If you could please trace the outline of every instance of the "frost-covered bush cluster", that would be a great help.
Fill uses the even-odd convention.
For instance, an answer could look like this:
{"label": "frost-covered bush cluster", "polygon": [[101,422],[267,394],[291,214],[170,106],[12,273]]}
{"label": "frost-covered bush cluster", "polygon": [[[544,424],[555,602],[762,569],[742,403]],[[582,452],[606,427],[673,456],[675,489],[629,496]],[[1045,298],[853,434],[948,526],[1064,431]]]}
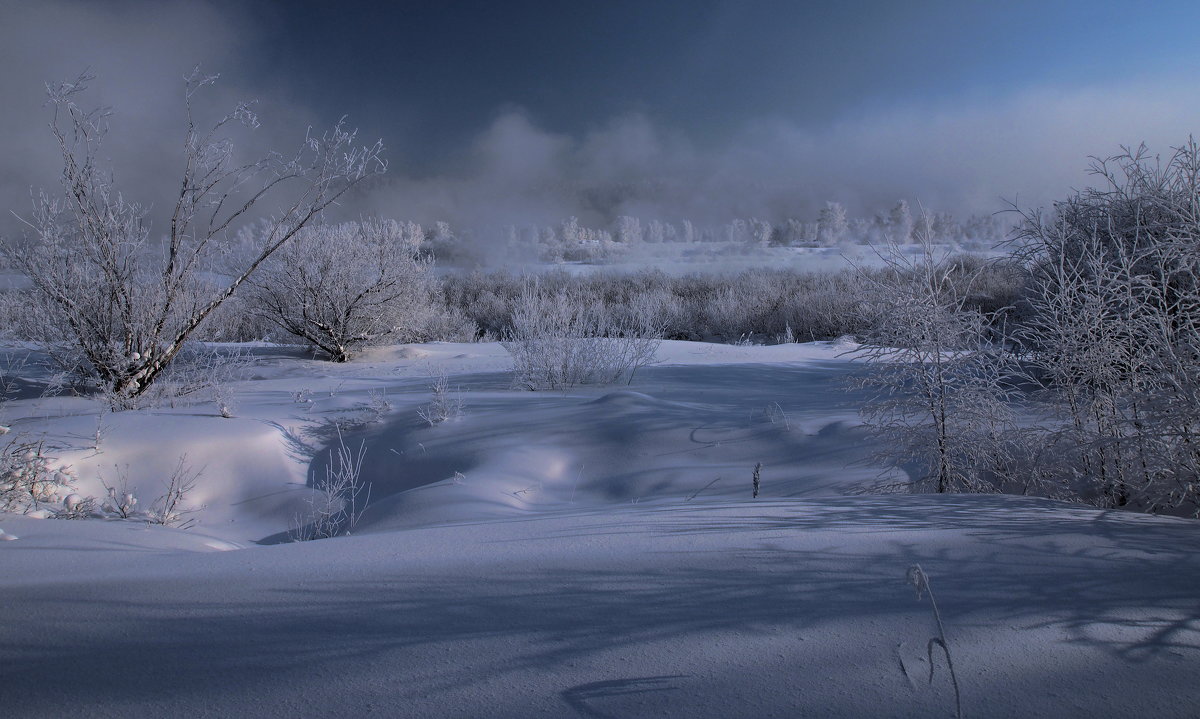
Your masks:
{"label": "frost-covered bush cluster", "polygon": [[[756,269],[731,274],[699,273],[676,277],[657,271],[576,275],[553,271],[537,277],[542,293],[566,293],[582,306],[605,306],[620,323],[646,321],[661,329],[665,339],[735,342],[745,337],[760,342],[822,340],[861,333],[870,327],[867,299],[874,271],[811,273],[788,270]],[[445,302],[471,319],[488,336],[503,337],[513,331],[515,309],[522,304],[527,279],[500,272],[489,274],[452,275],[443,281]],[[966,305],[990,312],[1011,302],[1023,279],[1000,267],[963,256],[953,258],[954,271],[947,281],[957,285],[971,284],[972,289],[964,299]]]}
{"label": "frost-covered bush cluster", "polygon": [[[248,162],[233,151],[238,132],[259,126],[249,105],[241,104],[206,130],[195,126],[192,110],[193,95],[216,79],[195,73],[187,80],[183,170],[178,193],[162,226],[152,228],[148,209],[128,200],[104,165],[108,112],[83,108],[77,101],[91,77],[49,87],[51,133],[63,160],[62,188],[36,195],[25,238],[7,238],[3,245],[6,260],[31,280],[34,320],[25,327],[120,408],[134,405],[168,369],[200,327],[265,261],[358,182],[384,170],[380,144],[356,148],[354,134],[339,124],[323,135],[310,134],[294,155],[274,153]],[[284,211],[271,215],[251,252],[219,273],[220,260],[227,259],[230,233],[248,221],[255,206],[265,198],[283,200]]]}
{"label": "frost-covered bush cluster", "polygon": [[142,509],[124,473],[113,486],[99,479],[107,494],[102,498],[83,495],[76,490],[77,474],[71,466],[63,464],[49,452],[45,442],[17,438],[0,449],[0,511],[61,519],[111,518],[144,520],[149,523],[186,528],[195,523],[190,517],[196,510],[188,506],[188,495],[195,487],[200,471],[193,471],[182,456],[175,469],[163,482],[164,491],[148,509]]}
{"label": "frost-covered bush cluster", "polygon": [[1149,156],[1143,146],[1093,164],[1101,186],[1074,194],[1048,214],[1027,213],[1019,238],[1020,255],[1030,275],[1024,310],[1027,317],[1015,335],[1024,356],[1028,378],[1039,386],[1054,409],[1054,421],[1042,428],[1038,442],[1049,450],[1037,469],[1045,478],[1078,488],[1089,500],[1104,506],[1131,506],[1150,510],[1200,507],[1200,146],[1191,140],[1164,161]]}
{"label": "frost-covered bush cluster", "polygon": [[437,288],[428,274],[432,263],[421,255],[422,236],[410,227],[394,221],[370,219],[355,222],[307,227],[265,262],[250,284],[249,309],[282,328],[287,333],[304,341],[335,362],[346,362],[354,351],[366,345],[392,342],[421,342],[463,332],[464,319],[455,319],[434,296]]}
{"label": "frost-covered bush cluster", "polygon": [[[913,468],[916,481],[938,490],[1023,491],[1082,500],[1100,506],[1197,513],[1200,500],[1200,146],[1191,141],[1163,161],[1138,148],[1092,165],[1100,186],[1075,193],[1046,212],[1026,212],[1004,275],[1018,272],[1024,283],[1009,307],[982,313],[945,285],[955,266],[927,255],[923,262],[874,279],[880,310],[867,339],[873,368],[864,382],[878,391],[865,412],[870,424],[893,439],[892,461]],[[1017,423],[1012,414],[1013,399],[1035,413],[1036,421]],[[979,287],[978,267],[965,287]]]}
{"label": "frost-covered bush cluster", "polygon": [[585,384],[609,384],[631,380],[636,370],[652,362],[662,333],[650,315],[625,314],[610,311],[607,305],[562,289],[549,290],[531,281],[525,287],[513,313],[512,328],[502,341],[514,360],[514,385],[529,390],[556,389]]}
{"label": "frost-covered bush cluster", "polygon": [[27,513],[52,508],[70,496],[75,482],[74,471],[69,467],[55,466],[54,459],[46,454],[45,442],[13,440],[0,450],[0,511]]}

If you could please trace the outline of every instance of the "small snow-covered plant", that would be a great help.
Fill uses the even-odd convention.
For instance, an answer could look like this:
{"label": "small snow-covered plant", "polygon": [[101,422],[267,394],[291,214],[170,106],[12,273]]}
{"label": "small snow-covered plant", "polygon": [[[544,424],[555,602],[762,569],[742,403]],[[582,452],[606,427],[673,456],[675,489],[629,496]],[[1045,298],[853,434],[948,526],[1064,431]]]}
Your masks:
{"label": "small snow-covered plant", "polygon": [[445,370],[440,368],[432,378],[430,389],[432,396],[432,402],[419,408],[418,415],[432,426],[448,421],[460,418],[463,413],[463,401],[460,389],[451,390]]}
{"label": "small snow-covered plant", "polygon": [[106,497],[101,506],[102,511],[126,519],[130,518],[136,510],[138,500],[128,485],[128,475],[118,469],[118,480],[116,484],[109,486],[101,476],[100,481],[106,492]]}
{"label": "small snow-covered plant", "polygon": [[341,535],[348,535],[354,529],[369,498],[369,487],[363,484],[360,477],[365,453],[365,443],[361,443],[356,451],[349,448],[339,430],[337,446],[330,450],[323,477],[313,479],[314,493],[309,496],[307,512],[296,517],[291,534],[293,541],[306,541],[330,538]]}
{"label": "small snow-covered plant", "polygon": [[218,412],[222,418],[232,418],[234,415],[234,396],[229,386],[225,384],[220,384],[215,387],[214,398],[214,402],[217,406]]}
{"label": "small snow-covered plant", "polygon": [[376,389],[368,390],[368,400],[366,404],[367,411],[372,417],[372,421],[378,421],[392,409],[392,404],[388,399],[385,391]]}
{"label": "small snow-covered plant", "polygon": [[961,719],[962,715],[961,699],[959,687],[941,616],[930,583],[929,578],[919,564],[914,564],[909,567],[906,573],[906,579],[916,590],[918,601],[928,594],[937,628],[937,636],[930,638],[927,645],[927,651],[929,666],[929,683],[932,684],[934,671],[933,654],[935,645],[941,648],[946,658],[949,672],[955,695],[956,717]]}
{"label": "small snow-covered plant", "polygon": [[185,455],[181,456],[175,469],[165,482],[165,493],[156,499],[148,515],[148,523],[187,529],[194,525],[196,520],[187,516],[199,510],[183,508],[188,494],[195,488],[196,482],[203,469],[193,471]]}
{"label": "small snow-covered plant", "polygon": [[101,450],[101,445],[103,440],[108,434],[111,428],[105,424],[105,418],[106,412],[102,411],[96,418],[96,426],[93,435],[93,444],[92,449],[98,454]]}
{"label": "small snow-covered plant", "polygon": [[[345,410],[346,414],[329,420],[322,425],[323,429],[313,429],[312,434],[332,436],[333,432],[349,431],[362,428],[381,421],[392,409],[392,404],[384,390],[370,389],[367,394],[367,401],[357,402],[353,408]],[[311,399],[308,404],[312,406]]]}
{"label": "small snow-covered plant", "polygon": [[61,509],[54,512],[53,516],[57,519],[84,519],[92,517],[96,510],[96,501],[94,497],[85,497],[76,493],[72,493],[63,498]]}
{"label": "small snow-covered plant", "polygon": [[74,471],[69,467],[53,467],[53,458],[46,455],[44,441],[13,441],[0,451],[0,511],[29,513],[40,509],[42,504],[52,504],[69,494],[74,484]]}
{"label": "small snow-covered plant", "polygon": [[502,344],[514,360],[514,385],[529,390],[558,389],[584,384],[612,384],[623,381],[629,384],[638,368],[652,363],[661,338],[661,331],[650,316],[639,316],[618,320],[605,304],[562,289],[555,291],[544,290],[535,282],[526,284],[513,312],[513,327]]}
{"label": "small snow-covered plant", "polygon": [[754,468],[752,478],[752,498],[757,498],[760,492],[761,486],[761,471],[762,465],[759,461]]}

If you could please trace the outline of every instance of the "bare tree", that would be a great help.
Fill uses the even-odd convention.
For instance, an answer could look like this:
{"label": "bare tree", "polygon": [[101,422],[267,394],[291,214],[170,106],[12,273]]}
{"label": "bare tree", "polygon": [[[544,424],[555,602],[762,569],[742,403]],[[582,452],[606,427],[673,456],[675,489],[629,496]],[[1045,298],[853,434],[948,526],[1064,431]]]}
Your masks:
{"label": "bare tree", "polygon": [[868,426],[884,437],[882,461],[914,468],[918,487],[927,485],[938,492],[965,491],[1000,491],[1011,461],[1007,437],[1013,421],[1006,402],[1010,393],[1005,382],[1011,360],[993,334],[997,316],[966,307],[970,278],[955,278],[956,266],[935,250],[926,232],[917,237],[921,252],[912,256],[894,244],[879,254],[888,267],[882,272],[862,272],[863,279],[870,284],[874,320],[857,355],[867,361],[866,373],[855,383],[871,395],[862,412]]}
{"label": "bare tree", "polygon": [[432,311],[428,273],[431,263],[420,256],[420,236],[407,231],[406,226],[393,221],[372,219],[335,225],[315,225],[304,229],[291,242],[266,262],[258,276],[251,281],[251,301],[259,313],[289,333],[304,340],[336,362],[346,362],[356,348],[389,338],[412,339],[423,315]]}
{"label": "bare tree", "polygon": [[[300,149],[290,157],[273,153],[245,163],[237,161],[229,131],[239,124],[254,128],[259,123],[250,106],[242,103],[204,132],[193,121],[192,100],[197,91],[217,78],[196,72],[186,79],[184,97],[188,120],[183,144],[184,168],[163,240],[153,238],[144,208],[121,195],[111,172],[100,166],[108,113],[102,110],[84,111],[76,100],[93,78],[85,75],[72,82],[47,87],[54,118],[49,126],[64,160],[61,193],[37,195],[24,242],[6,244],[6,253],[12,264],[26,274],[44,300],[53,338],[73,349],[81,373],[108,394],[114,406],[131,406],[172,363],[196,328],[242,285],[260,265],[355,184],[387,168],[380,158],[381,144],[355,147],[355,134],[339,123],[322,136],[309,133]],[[219,281],[206,271],[213,267],[229,232],[250,219],[266,199],[283,202],[268,220],[257,247],[241,266]]]}

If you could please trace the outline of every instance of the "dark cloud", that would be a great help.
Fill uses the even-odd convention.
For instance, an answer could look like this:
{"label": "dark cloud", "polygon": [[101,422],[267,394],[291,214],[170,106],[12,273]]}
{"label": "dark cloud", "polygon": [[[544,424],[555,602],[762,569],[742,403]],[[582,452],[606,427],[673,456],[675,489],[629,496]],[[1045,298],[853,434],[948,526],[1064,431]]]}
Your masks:
{"label": "dark cloud", "polygon": [[[564,125],[526,94],[505,100],[528,103],[525,110],[496,100],[490,117],[436,152],[437,162],[405,166],[403,147],[421,143],[421,137],[384,135],[385,144],[396,146],[390,175],[347,203],[342,214],[374,213],[424,222],[444,220],[470,228],[557,222],[573,214],[588,224],[603,224],[622,214],[710,223],[741,217],[812,219],[824,200],[842,201],[856,214],[884,210],[901,197],[961,214],[1000,210],[1003,198],[1041,206],[1086,182],[1087,155],[1113,153],[1119,144],[1145,141],[1161,152],[1196,131],[1200,94],[1183,71],[1173,74],[956,91],[933,99],[895,95],[887,103],[848,105],[818,121],[752,105],[740,109],[725,132],[714,134],[651,105]],[[223,74],[220,84],[197,100],[209,120],[241,99],[257,98],[265,126],[248,139],[248,151],[295,148],[306,128],[348,111],[351,121],[382,132],[381,104],[395,89],[390,81],[362,82],[380,68],[358,67],[356,96],[338,95],[339,112],[330,113],[323,83],[288,68],[279,27],[224,2],[93,3],[60,1],[34,3],[0,0],[0,152],[0,201],[6,209],[27,212],[29,187],[52,186],[60,163],[46,129],[43,82],[72,77],[86,67],[97,75],[90,100],[114,107],[108,151],[125,193],[162,209],[179,174],[183,126],[182,77],[197,63]],[[343,45],[305,47],[309,54],[337,56]],[[449,86],[442,93],[471,93],[473,88]],[[470,46],[456,45],[453,53],[470,53]],[[639,46],[653,44],[645,32]]]}

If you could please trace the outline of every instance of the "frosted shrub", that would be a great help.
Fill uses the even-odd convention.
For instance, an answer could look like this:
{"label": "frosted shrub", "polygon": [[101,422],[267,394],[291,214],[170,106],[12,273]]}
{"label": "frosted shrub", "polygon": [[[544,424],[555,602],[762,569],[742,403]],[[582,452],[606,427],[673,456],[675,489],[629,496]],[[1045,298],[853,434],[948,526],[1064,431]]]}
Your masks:
{"label": "frosted shrub", "polygon": [[121,473],[118,482],[115,486],[110,486],[101,479],[102,484],[106,491],[106,497],[102,503],[101,508],[105,513],[125,519],[131,518],[135,513],[138,501],[132,490],[129,488],[127,475]]}
{"label": "frosted shrub", "polygon": [[[790,325],[797,341],[828,339],[864,331],[869,323],[863,299],[865,283],[861,276],[848,272],[816,274],[785,270],[757,269],[734,274],[696,274],[673,278],[655,270],[625,274],[603,273],[578,277],[552,271],[537,277],[542,293],[568,292],[582,305],[604,305],[617,325],[651,323],[666,339],[735,341],[746,335],[761,341],[784,335]],[[525,291],[523,280],[506,274],[476,275],[452,276],[444,281],[446,303],[476,322],[481,330],[503,338],[513,332],[513,317]]]}
{"label": "frosted shrub", "polygon": [[1082,191],[1055,205],[1052,214],[1027,213],[1019,237],[1019,254],[1030,274],[1023,325],[1017,335],[1026,356],[1027,379],[1041,386],[1053,409],[1051,420],[1043,425],[1038,443],[1053,448],[1036,468],[1045,478],[1099,505],[1161,511],[1200,510],[1200,254],[1200,146],[1191,140],[1163,162],[1150,156],[1144,146],[1092,164],[1099,186]]}
{"label": "frosted shrub", "polygon": [[549,292],[532,283],[527,285],[513,313],[513,328],[503,343],[514,360],[514,386],[531,390],[558,389],[584,384],[613,384],[621,381],[630,382],[637,369],[652,362],[659,343],[660,332],[649,319],[637,318],[616,323],[605,305],[588,302],[578,295],[563,291]]}
{"label": "frosted shrub", "polygon": [[54,512],[53,516],[57,519],[66,519],[70,520],[85,519],[95,516],[96,510],[96,498],[82,496],[73,492],[65,496],[62,501],[62,507]]}
{"label": "frosted shrub", "polygon": [[433,378],[430,388],[432,395],[432,401],[418,409],[419,416],[432,426],[460,418],[463,413],[463,402],[461,390],[457,388],[451,390],[446,372],[442,368]]}
{"label": "frosted shrub", "polygon": [[922,253],[912,256],[893,246],[881,254],[889,269],[872,277],[875,319],[862,347],[853,353],[867,361],[866,373],[855,384],[869,393],[862,413],[867,426],[880,436],[883,450],[877,457],[882,463],[913,467],[916,471],[914,487],[942,492],[965,491],[1001,491],[1011,473],[1011,432],[1014,422],[1007,401],[1011,393],[1006,381],[1012,369],[1011,357],[992,339],[994,318],[964,305],[966,292],[952,281],[953,268],[935,253],[927,238],[917,234]]}
{"label": "frosted shrub", "polygon": [[[126,199],[104,166],[107,112],[83,109],[76,101],[91,77],[49,87],[50,131],[63,160],[62,189],[36,195],[25,238],[4,243],[5,258],[29,278],[39,299],[40,321],[32,324],[49,350],[68,349],[69,368],[103,391],[115,407],[127,408],[165,373],[200,326],[274,253],[358,182],[386,169],[379,157],[381,145],[354,148],[355,136],[339,124],[323,135],[310,134],[291,156],[274,153],[249,162],[235,153],[233,138],[239,125],[251,130],[259,124],[249,105],[241,104],[206,131],[193,123],[192,96],[217,79],[195,73],[186,81],[183,176],[168,183],[179,188],[163,227],[152,230],[147,209]],[[219,274],[214,271],[225,253],[229,232],[245,221],[259,200],[283,200],[284,211],[272,216],[243,261]]]}
{"label": "frosted shrub", "polygon": [[53,458],[46,455],[43,442],[13,441],[0,451],[0,511],[28,513],[41,509],[43,505],[54,505],[70,494],[76,480],[70,467],[55,468]]}
{"label": "frosted shrub", "polygon": [[359,520],[363,509],[369,500],[369,488],[361,482],[360,476],[365,452],[365,444],[360,444],[356,451],[348,448],[339,430],[337,447],[330,450],[324,475],[318,478],[314,475],[313,487],[314,493],[309,497],[307,511],[295,518],[291,536],[294,541],[308,541],[350,534]]}
{"label": "frosted shrub", "polygon": [[357,348],[391,339],[406,341],[418,339],[416,330],[435,309],[431,300],[428,273],[431,264],[419,256],[421,237],[409,235],[401,223],[376,219],[307,228],[268,262],[253,283],[252,298],[257,311],[285,331],[301,339],[335,362],[346,362]]}

